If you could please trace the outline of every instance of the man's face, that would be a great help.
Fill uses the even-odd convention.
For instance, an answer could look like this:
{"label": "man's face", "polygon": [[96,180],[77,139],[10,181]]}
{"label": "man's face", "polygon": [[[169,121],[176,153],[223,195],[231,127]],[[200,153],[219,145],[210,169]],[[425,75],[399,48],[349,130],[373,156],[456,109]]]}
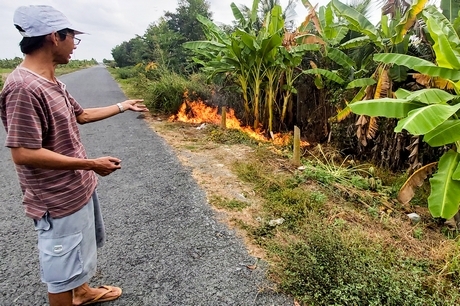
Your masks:
{"label": "man's face", "polygon": [[67,33],[64,40],[61,40],[60,34],[56,33],[55,33],[57,40],[58,38],[58,43],[56,48],[55,57],[55,62],[58,64],[67,64],[70,60],[74,49],[76,49],[76,45],[74,39],[74,33]]}

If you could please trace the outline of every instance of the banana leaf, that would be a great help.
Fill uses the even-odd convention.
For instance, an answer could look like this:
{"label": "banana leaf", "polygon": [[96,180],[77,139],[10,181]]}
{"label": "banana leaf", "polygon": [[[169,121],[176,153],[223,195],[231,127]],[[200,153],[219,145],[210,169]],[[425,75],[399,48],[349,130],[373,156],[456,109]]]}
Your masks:
{"label": "banana leaf", "polygon": [[440,5],[440,7],[444,16],[452,23],[454,22],[454,21],[458,16],[459,9],[459,5],[458,1],[450,0],[441,0]]}
{"label": "banana leaf", "polygon": [[401,42],[404,38],[408,30],[414,25],[417,18],[417,16],[423,9],[428,1],[429,0],[414,0],[409,10],[405,13],[404,18],[397,26],[396,29],[396,36],[394,37],[393,44],[397,44]]}
{"label": "banana leaf", "polygon": [[460,163],[459,163],[456,168],[453,174],[452,175],[452,179],[456,181],[459,181],[460,179]]}
{"label": "banana leaf", "polygon": [[259,4],[260,0],[253,0],[253,3],[251,11],[250,19],[252,24],[253,24],[257,21],[258,17],[258,12]]}
{"label": "banana leaf", "polygon": [[358,79],[354,80],[347,85],[346,89],[368,86],[376,84],[376,83],[375,79],[371,78],[361,78],[363,79]]}
{"label": "banana leaf", "polygon": [[184,47],[192,50],[201,49],[210,49],[210,48],[218,50],[226,47],[226,45],[215,41],[193,41],[189,42],[186,42],[181,45]]}
{"label": "banana leaf", "polygon": [[[327,19],[331,17],[331,14],[328,14],[326,12],[326,8],[325,6],[321,6],[319,9],[318,14],[318,19],[320,23],[322,29],[323,29],[322,33],[322,37],[324,37],[329,40],[329,36],[324,32],[327,30],[329,24],[328,21],[331,21]],[[330,13],[332,13],[332,11],[329,5],[329,9]]]}
{"label": "banana leaf", "polygon": [[365,100],[356,102],[348,105],[354,113],[361,115],[366,115],[374,117],[401,118],[406,117],[410,111],[415,110],[425,105],[419,102],[402,99],[381,98],[383,99]]}
{"label": "banana leaf", "polygon": [[347,41],[340,45],[340,48],[343,49],[349,49],[362,47],[369,44],[371,40],[370,39],[368,36],[361,36]]}
{"label": "banana leaf", "polygon": [[245,46],[249,48],[251,51],[255,51],[259,49],[261,47],[257,44],[256,39],[257,38],[241,30],[236,30],[235,33],[241,40]]}
{"label": "banana leaf", "polygon": [[348,56],[343,52],[340,50],[336,48],[327,48],[327,57],[341,66],[348,69],[351,67],[355,68],[356,67],[356,63]]}
{"label": "banana leaf", "polygon": [[460,122],[459,118],[454,120],[448,120],[446,121],[424,136],[423,140],[431,146],[433,147],[437,147],[445,145],[451,144],[457,141],[460,141]]}
{"label": "banana leaf", "polygon": [[413,69],[423,74],[429,75],[431,77],[440,77],[447,80],[458,81],[460,80],[460,71],[456,69],[447,68],[443,67],[429,66],[414,66],[414,68]]}
{"label": "banana leaf", "polygon": [[407,117],[399,121],[395,129],[395,132],[400,132],[404,129],[413,135],[424,135],[435,129],[435,128],[443,123],[447,120],[460,109],[460,104],[454,105],[453,106],[441,104],[432,104],[427,106],[416,109],[409,112]]}
{"label": "banana leaf", "polygon": [[397,82],[404,82],[407,78],[409,68],[399,65],[394,65],[390,68],[389,73],[391,79]]}
{"label": "banana leaf", "polygon": [[262,59],[266,59],[268,56],[273,57],[277,47],[282,45],[282,39],[280,35],[279,34],[275,34],[265,39],[262,42],[259,55]]}
{"label": "banana leaf", "polygon": [[438,166],[438,170],[430,180],[431,189],[431,193],[428,199],[428,207],[433,217],[441,217],[446,219],[450,219],[458,212],[460,200],[460,181],[454,180],[452,178],[458,166],[460,159],[460,154],[451,149],[443,155],[440,160]]}
{"label": "banana leaf", "polygon": [[[363,99],[366,95],[366,90],[367,86],[363,86],[350,103],[347,103],[347,105],[344,109],[339,111],[337,115],[332,118],[332,119],[338,121],[336,122],[340,122],[347,118],[352,112],[351,107],[350,109],[349,104],[354,103]],[[375,79],[374,82],[375,84]]]}
{"label": "banana leaf", "polygon": [[269,34],[272,35],[279,33],[284,27],[284,20],[282,16],[282,10],[281,6],[277,5],[276,4],[269,15],[270,16],[270,20],[268,28]]}
{"label": "banana leaf", "polygon": [[330,44],[334,46],[339,45],[341,41],[345,38],[349,31],[348,27],[342,26],[337,26],[337,25],[333,27],[329,27],[328,30],[330,29],[330,36],[331,36],[330,40]]}
{"label": "banana leaf", "polygon": [[[444,9],[442,14],[435,5],[430,5],[425,8],[422,14],[424,18],[431,18],[435,19],[437,23],[440,27],[442,31],[448,38],[448,40],[452,46],[456,46],[460,45],[460,39],[453,25],[453,19],[445,18]],[[457,7],[458,12],[459,3],[457,1],[455,4],[454,0],[441,0],[441,6],[443,2],[449,2],[453,5]],[[455,14],[454,19],[458,17],[458,14]]]}
{"label": "banana leaf", "polygon": [[345,37],[349,31],[349,28],[338,24],[333,21],[335,17],[330,3],[325,7],[321,7],[319,11],[319,19],[321,23],[323,29],[323,33],[322,37],[326,39],[330,44],[332,46],[338,45]]}
{"label": "banana leaf", "polygon": [[350,6],[344,4],[338,0],[332,0],[332,6],[334,9],[337,16],[345,18],[349,23],[351,25],[358,31],[363,34],[368,36],[378,47],[383,47],[380,36],[376,28],[366,17],[356,10]]}
{"label": "banana leaf", "polygon": [[391,37],[391,33],[388,24],[388,16],[386,15],[382,15],[380,24],[381,26],[381,30],[384,35],[384,37],[389,38]]}
{"label": "banana leaf", "polygon": [[[302,73],[306,74],[310,74],[321,75],[339,84],[342,84],[346,82],[335,73],[331,71],[324,69],[314,68],[316,69],[310,69],[302,71]],[[320,85],[315,83],[319,89],[318,85]]]}
{"label": "banana leaf", "polygon": [[229,44],[229,41],[228,34],[226,33],[209,19],[203,16],[198,14],[197,16],[197,20],[202,23],[205,27],[206,30],[213,34],[213,38],[222,43]]}
{"label": "banana leaf", "polygon": [[321,49],[320,45],[316,44],[302,44],[292,47],[289,51],[289,53],[304,53],[307,51],[318,51]]}
{"label": "banana leaf", "polygon": [[437,67],[434,63],[424,60],[420,58],[403,54],[389,53],[380,53],[373,56],[374,60],[378,62],[382,62],[386,64],[395,64],[405,66],[411,69],[415,69],[416,66],[428,66]]}
{"label": "banana leaf", "polygon": [[459,59],[460,55],[456,48],[451,45],[449,41],[449,37],[443,32],[443,30],[436,19],[432,18],[427,18],[425,21],[431,37],[434,40],[433,49],[436,55],[436,61],[439,67],[443,67],[455,69],[460,69],[460,63]]}
{"label": "banana leaf", "polygon": [[243,25],[246,21],[244,16],[236,4],[232,2],[231,5],[230,4],[233,14],[233,15],[238,23]]}
{"label": "banana leaf", "polygon": [[409,100],[414,100],[427,104],[446,104],[446,102],[452,100],[459,97],[458,96],[454,95],[453,95],[443,90],[434,88],[430,88],[428,89],[424,89],[413,92],[408,96],[405,98]]}
{"label": "banana leaf", "polygon": [[394,93],[397,99],[405,99],[412,94],[412,92],[408,90],[402,89],[404,88],[400,88]]}

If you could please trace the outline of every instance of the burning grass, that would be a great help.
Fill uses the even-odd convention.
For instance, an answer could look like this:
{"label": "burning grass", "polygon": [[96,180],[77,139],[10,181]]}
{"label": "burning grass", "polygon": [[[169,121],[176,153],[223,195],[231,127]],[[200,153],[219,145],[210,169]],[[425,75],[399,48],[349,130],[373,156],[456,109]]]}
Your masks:
{"label": "burning grass", "polygon": [[[219,113],[219,107],[210,106],[199,99],[195,101],[190,100],[187,91],[184,94],[184,101],[176,115],[170,116],[169,121],[175,121],[196,124],[200,124],[207,123],[219,126],[223,126],[222,112]],[[270,142],[277,146],[288,146],[293,144],[293,133],[280,133],[272,134],[270,138],[263,136],[267,133],[261,129],[255,130],[250,127],[242,125],[239,119],[237,118],[233,109],[229,108],[225,113],[225,129],[238,130],[248,135],[255,140],[265,142]],[[307,141],[301,141],[301,147],[306,147],[309,145]]]}

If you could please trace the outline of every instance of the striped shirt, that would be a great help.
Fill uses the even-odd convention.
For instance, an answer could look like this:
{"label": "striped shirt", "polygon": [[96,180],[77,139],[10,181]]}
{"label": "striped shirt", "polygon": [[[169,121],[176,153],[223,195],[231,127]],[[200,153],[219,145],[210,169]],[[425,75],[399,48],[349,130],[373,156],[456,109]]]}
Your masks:
{"label": "striped shirt", "polygon": [[[8,76],[0,96],[0,116],[7,134],[5,145],[10,148],[16,148],[20,147],[32,149],[44,148],[66,156],[85,159],[87,156],[81,140],[77,124],[76,117],[82,113],[83,109],[70,95],[61,81],[56,84],[27,69],[18,67]],[[93,171],[79,170],[51,170],[22,165],[15,165],[23,195],[23,202],[27,216],[38,220],[48,211],[53,218],[60,218],[76,212],[88,202],[97,184],[97,177]]]}

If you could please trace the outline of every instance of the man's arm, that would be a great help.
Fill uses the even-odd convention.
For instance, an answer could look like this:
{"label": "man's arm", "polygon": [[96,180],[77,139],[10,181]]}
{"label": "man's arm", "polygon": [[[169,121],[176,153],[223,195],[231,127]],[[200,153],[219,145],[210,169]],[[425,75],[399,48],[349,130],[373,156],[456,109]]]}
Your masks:
{"label": "man's arm", "polygon": [[123,102],[119,103],[121,107],[121,109],[118,104],[105,107],[84,109],[83,113],[77,116],[77,121],[79,124],[83,124],[97,121],[105,119],[125,111],[125,110],[129,110],[139,112],[143,112],[148,111],[147,107],[141,103],[144,101],[141,99],[134,99],[132,100],[127,100]]}
{"label": "man's arm", "polygon": [[120,159],[108,156],[95,159],[82,159],[65,156],[43,148],[39,149],[31,149],[19,147],[17,148],[11,148],[12,159],[16,165],[25,165],[44,169],[67,170],[91,170],[102,176],[108,175],[116,170],[121,168],[121,160]]}

